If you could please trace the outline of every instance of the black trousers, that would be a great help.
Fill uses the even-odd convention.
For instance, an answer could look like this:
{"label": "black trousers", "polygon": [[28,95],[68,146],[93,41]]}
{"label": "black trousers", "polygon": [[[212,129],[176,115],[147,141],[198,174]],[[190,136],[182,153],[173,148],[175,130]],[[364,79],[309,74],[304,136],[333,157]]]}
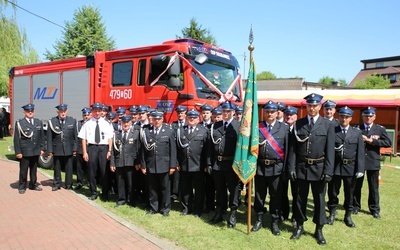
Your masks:
{"label": "black trousers", "polygon": [[20,160],[19,165],[19,185],[18,189],[21,190],[25,190],[27,187],[27,182],[28,168],[29,170],[30,179],[29,184],[29,188],[33,189],[36,185],[37,179],[37,168],[39,156],[32,156],[28,157],[24,157]]}
{"label": "black trousers", "polygon": [[328,184],[328,197],[329,199],[327,204],[330,212],[336,210],[337,207],[339,203],[339,201],[338,194],[339,196],[342,180],[343,182],[344,190],[344,207],[346,211],[352,211],[353,209],[354,190],[356,183],[356,178],[353,176],[340,176],[334,175],[332,179]]}
{"label": "black trousers", "polygon": [[170,174],[171,191],[171,195],[177,195],[175,196],[179,197],[179,187],[180,175],[180,171],[175,171],[171,176]]}
{"label": "black trousers", "polygon": [[216,194],[214,181],[213,177],[214,176],[207,173],[203,173],[204,177],[205,185],[204,198],[205,196],[205,206],[207,210],[214,210],[215,208],[215,204]]}
{"label": "black trousers", "polygon": [[268,190],[270,195],[269,207],[269,211],[271,216],[273,220],[279,220],[281,213],[281,206],[282,188],[281,175],[273,176],[265,176],[255,175],[255,195],[254,208],[255,212],[259,215],[264,215],[265,211],[264,205]]}
{"label": "black trousers", "polygon": [[133,192],[133,188],[132,190],[133,185],[132,181],[134,166],[126,166],[122,167],[117,167],[116,170],[116,177],[118,188],[118,199],[117,203],[119,204],[128,203],[133,203],[133,197],[132,199]]}
{"label": "black trousers", "polygon": [[[379,195],[379,170],[366,170],[366,174],[367,178],[369,193],[368,197],[368,201],[369,211],[372,213],[378,213],[380,212]],[[363,177],[357,179],[357,180],[354,192],[354,198],[353,203],[354,209],[361,209],[361,193],[365,174]]]}
{"label": "black trousers", "polygon": [[108,195],[108,181],[106,173],[107,159],[108,145],[94,145],[88,144],[88,151],[89,159],[88,163],[89,173],[89,185],[92,195],[98,195],[97,188],[96,175],[98,170],[100,172],[100,176],[102,184],[102,195]]}
{"label": "black trousers", "polygon": [[158,174],[148,173],[148,177],[149,191],[149,199],[150,209],[156,212],[169,212],[171,208],[171,200],[170,181],[168,173],[162,173]]}
{"label": "black trousers", "polygon": [[228,204],[228,195],[227,190],[229,190],[229,206],[231,210],[237,210],[239,203],[239,178],[233,170],[223,171],[215,170],[211,173],[213,173],[214,180],[216,192],[216,206],[217,212],[222,212],[227,210]]}
{"label": "black trousers", "polygon": [[316,225],[322,225],[326,224],[325,202],[326,188],[326,183],[323,181],[309,181],[301,179],[296,179],[297,196],[297,200],[293,210],[295,219],[300,225],[307,220],[306,214],[307,208],[307,202],[310,186],[312,193],[314,206],[313,221]]}
{"label": "black trousers", "polygon": [[148,201],[148,188],[146,188],[146,175],[144,175],[140,169],[138,170],[134,169],[133,172],[133,194],[135,199],[139,199],[143,200]]}
{"label": "black trousers", "polygon": [[293,217],[293,207],[296,202],[297,194],[296,186],[296,182],[292,181],[288,179],[282,179],[282,197],[281,214],[283,218],[281,219],[285,220],[289,218],[290,210],[290,203],[288,194],[289,186],[289,182],[290,184],[291,191],[292,197],[292,219]]}
{"label": "black trousers", "polygon": [[194,172],[180,171],[180,183],[181,203],[183,207],[183,210],[189,212],[193,212],[197,214],[201,213],[203,209],[204,199],[204,173],[199,171],[198,172]]}
{"label": "black trousers", "polygon": [[76,158],[75,156],[76,162],[76,169],[77,181],[77,185],[82,185],[83,187],[84,183],[85,175],[85,171],[87,171],[87,161],[86,163],[83,159],[83,154],[76,154]]}
{"label": "black trousers", "polygon": [[65,166],[65,184],[66,188],[67,188],[72,186],[73,168],[73,160],[72,155],[68,156],[53,156],[54,164],[54,174],[53,185],[56,187],[61,187],[62,183],[61,174],[61,166]]}

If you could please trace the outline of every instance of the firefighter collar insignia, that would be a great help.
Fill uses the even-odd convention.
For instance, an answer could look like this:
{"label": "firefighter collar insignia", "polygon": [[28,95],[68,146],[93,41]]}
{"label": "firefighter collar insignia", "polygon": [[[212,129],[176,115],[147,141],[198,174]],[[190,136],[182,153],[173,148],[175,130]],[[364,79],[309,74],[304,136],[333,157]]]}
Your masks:
{"label": "firefighter collar insignia", "polygon": [[151,142],[149,143],[153,142],[153,139],[150,138],[149,142]]}
{"label": "firefighter collar insignia", "polygon": [[55,125],[55,129],[58,130],[60,129],[60,127],[56,126]]}

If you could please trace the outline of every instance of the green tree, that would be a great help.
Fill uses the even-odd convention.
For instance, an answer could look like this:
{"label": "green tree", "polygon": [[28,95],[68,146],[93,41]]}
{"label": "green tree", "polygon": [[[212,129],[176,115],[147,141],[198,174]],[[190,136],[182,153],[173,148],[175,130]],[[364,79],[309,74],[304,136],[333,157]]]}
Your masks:
{"label": "green tree", "polygon": [[331,77],[327,76],[325,76],[321,78],[321,79],[317,82],[321,84],[330,85],[337,84],[338,86],[342,86],[344,87],[348,85],[348,84],[345,79],[335,79]]}
{"label": "green tree", "polygon": [[[13,4],[13,12],[10,17],[6,16],[3,11],[7,8],[7,1],[0,0],[0,29],[1,33],[0,46],[0,96],[9,96],[8,74],[11,67],[33,63],[38,62],[38,57],[37,52],[33,49],[28,40],[26,33],[24,29],[19,27],[16,20],[16,10]],[[15,3],[17,1],[11,1],[11,4]]]}
{"label": "green tree", "polygon": [[384,79],[386,78],[381,75],[375,74],[372,74],[363,79],[356,81],[354,87],[360,89],[386,89],[390,88],[390,80],[388,79]]}
{"label": "green tree", "polygon": [[85,6],[75,11],[73,20],[69,22],[66,22],[65,29],[63,32],[63,38],[56,41],[56,45],[52,47],[56,50],[54,54],[46,50],[45,55],[46,59],[53,61],[59,59],[72,58],[81,55],[87,56],[92,55],[97,51],[106,51],[115,49],[115,42],[112,38],[107,36],[105,27],[98,9],[91,6]]}
{"label": "green tree", "polygon": [[176,36],[178,39],[183,38],[190,38],[198,40],[207,43],[216,45],[216,40],[215,38],[208,29],[203,29],[201,25],[200,26],[194,17],[190,21],[190,26],[182,29],[181,32],[182,32],[182,36]]}
{"label": "green tree", "polygon": [[257,74],[257,80],[269,80],[276,79],[276,75],[269,71],[262,71],[261,73]]}

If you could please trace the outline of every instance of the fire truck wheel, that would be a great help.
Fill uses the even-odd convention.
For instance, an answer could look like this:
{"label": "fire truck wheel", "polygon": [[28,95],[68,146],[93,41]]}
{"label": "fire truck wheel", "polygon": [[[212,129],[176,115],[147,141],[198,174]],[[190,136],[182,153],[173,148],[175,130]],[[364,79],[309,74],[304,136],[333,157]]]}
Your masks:
{"label": "fire truck wheel", "polygon": [[45,154],[45,155],[40,156],[39,159],[39,163],[40,167],[44,168],[45,169],[52,169],[53,167],[53,157],[51,156],[49,156]]}

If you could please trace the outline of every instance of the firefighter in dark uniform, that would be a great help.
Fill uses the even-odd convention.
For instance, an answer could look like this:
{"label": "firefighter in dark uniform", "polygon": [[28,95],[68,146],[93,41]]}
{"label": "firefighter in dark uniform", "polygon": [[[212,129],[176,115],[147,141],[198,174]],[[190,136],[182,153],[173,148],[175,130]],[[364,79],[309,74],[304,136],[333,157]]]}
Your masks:
{"label": "firefighter in dark uniform", "polygon": [[[84,174],[86,170],[87,172],[87,161],[86,163],[83,159],[82,143],[82,139],[78,137],[77,148],[78,148],[76,156],[76,164],[77,180],[77,184],[75,188],[73,189],[78,190],[82,188],[84,184]],[[84,107],[81,111],[82,111],[82,120],[77,121],[76,130],[77,128],[77,135],[85,122],[90,119],[91,108]]]}
{"label": "firefighter in dark uniform", "polygon": [[243,113],[243,108],[239,106],[237,106],[235,110],[235,119],[240,123],[242,119]]}
{"label": "firefighter in dark uniform", "polygon": [[102,188],[102,194],[101,198],[104,200],[108,200],[108,182],[106,172],[107,162],[110,160],[112,147],[112,140],[114,133],[113,129],[110,123],[101,117],[103,104],[95,103],[91,106],[92,110],[92,115],[91,119],[84,123],[79,133],[78,137],[82,139],[83,159],[88,162],[89,178],[89,184],[91,193],[90,200],[95,200],[98,196],[96,177],[98,170],[100,173]]}
{"label": "firefighter in dark uniform", "polygon": [[324,118],[328,119],[329,120],[334,123],[334,126],[339,126],[339,121],[333,117],[336,112],[336,103],[330,100],[326,100],[323,104],[323,108]]}
{"label": "firefighter in dark uniform", "polygon": [[24,194],[27,187],[27,182],[28,168],[30,172],[29,189],[39,191],[43,189],[37,186],[37,167],[39,156],[44,154],[45,148],[45,136],[42,121],[34,117],[34,104],[30,104],[22,105],[24,116],[24,118],[17,120],[15,124],[15,131],[13,140],[15,153],[16,157],[19,161],[19,183],[18,188],[19,194]]}
{"label": "firefighter in dark uniform", "polygon": [[297,201],[294,208],[294,215],[297,225],[290,239],[299,239],[304,231],[303,223],[307,220],[306,214],[307,206],[307,201],[310,185],[313,196],[314,208],[313,222],[317,225],[314,235],[319,245],[325,245],[326,241],[322,232],[323,227],[326,222],[325,206],[326,184],[332,179],[334,163],[334,139],[335,141],[334,126],[330,121],[319,116],[319,112],[321,108],[321,102],[322,96],[313,93],[305,97],[307,104],[307,116],[296,121],[293,129],[295,134],[289,147],[288,162],[289,171],[291,179],[296,181],[297,195]]}
{"label": "firefighter in dark uniform", "polygon": [[140,131],[133,129],[130,114],[125,116],[121,117],[121,131],[116,131],[113,140],[113,148],[111,156],[110,165],[111,171],[116,173],[116,177],[118,189],[118,195],[117,206],[128,204],[134,207],[135,203],[133,196],[133,185],[132,181],[133,175],[133,171],[140,168],[139,162],[140,142]]}
{"label": "firefighter in dark uniform", "polygon": [[[391,147],[392,143],[386,131],[385,127],[374,123],[376,116],[376,109],[372,107],[368,107],[362,110],[362,116],[363,124],[360,124],[359,129],[362,131],[365,148],[365,167],[368,184],[369,193],[368,200],[369,211],[374,218],[379,219],[380,217],[379,190],[380,153],[380,147]],[[362,175],[357,181],[354,193],[354,202],[353,204],[354,208],[353,213],[357,214],[361,207],[361,192],[364,178]]]}
{"label": "firefighter in dark uniform", "polygon": [[[181,127],[187,126],[186,117],[187,108],[184,106],[178,105],[175,110],[177,114],[178,118],[178,120],[171,123],[171,126],[174,130],[176,134],[177,129]],[[170,177],[171,185],[171,199],[173,200],[177,200],[179,196],[179,186],[180,174],[179,170],[173,173]]]}
{"label": "firefighter in dark uniform", "polygon": [[187,124],[189,125],[177,129],[177,135],[176,133],[177,143],[178,159],[180,175],[180,183],[181,203],[183,207],[182,215],[186,215],[193,212],[195,216],[200,217],[203,210],[204,194],[204,186],[205,182],[204,177],[204,167],[211,165],[209,149],[209,130],[205,127],[199,124],[199,113],[195,110],[191,110],[187,112]]}
{"label": "firefighter in dark uniform", "polygon": [[272,101],[268,101],[263,107],[263,115],[264,121],[259,123],[259,129],[260,133],[259,140],[259,153],[257,163],[257,169],[255,177],[255,192],[254,209],[257,215],[257,219],[251,230],[255,232],[262,228],[262,224],[263,214],[266,212],[264,206],[267,193],[268,191],[270,195],[269,210],[272,219],[271,228],[273,235],[280,235],[279,222],[281,213],[282,191],[282,185],[281,176],[285,171],[285,161],[288,150],[289,136],[289,128],[285,123],[277,121],[277,117],[278,105]]}
{"label": "firefighter in dark uniform", "polygon": [[222,110],[220,106],[217,107],[212,110],[212,114],[211,118],[213,123],[215,123],[222,120]]}
{"label": "firefighter in dark uniform", "polygon": [[[208,222],[211,224],[215,224],[223,221],[223,215],[227,209],[229,201],[230,213],[227,220],[227,224],[228,228],[232,228],[236,226],[236,214],[239,204],[239,179],[232,167],[235,153],[239,127],[240,124],[234,119],[235,105],[228,101],[221,105],[222,113],[222,120],[212,124],[210,132],[212,149],[211,150],[213,162],[212,164],[213,168],[212,172],[216,190],[216,211],[214,217]],[[229,200],[228,199],[227,188],[229,192]]]}
{"label": "firefighter in dark uniform", "polygon": [[67,104],[60,104],[56,106],[58,115],[50,119],[48,123],[47,136],[47,151],[50,156],[53,156],[54,164],[54,177],[52,191],[56,191],[60,188],[62,183],[61,176],[61,167],[65,165],[65,188],[69,190],[73,189],[72,185],[73,179],[73,155],[76,155],[78,149],[77,142],[78,144],[77,135],[76,121],[73,117],[67,116],[68,111]]}
{"label": "firefighter in dark uniform", "polygon": [[287,105],[281,102],[277,102],[278,108],[277,115],[277,119],[278,121],[283,123],[284,121],[284,110],[286,109]]}
{"label": "firefighter in dark uniform", "polygon": [[147,177],[149,192],[148,196],[149,196],[150,209],[147,214],[154,214],[158,212],[162,213],[163,216],[168,216],[171,208],[171,196],[169,176],[175,172],[177,165],[177,156],[175,136],[174,130],[168,125],[163,123],[163,112],[156,111],[152,113],[154,126],[147,126],[141,129],[141,137],[142,143],[140,159],[142,173],[148,176]]}
{"label": "firefighter in dark uniform", "polygon": [[135,106],[131,106],[128,110],[130,115],[132,118],[132,124],[136,124],[135,123],[138,119],[139,116],[137,111],[137,107]]}
{"label": "firefighter in dark uniform", "polygon": [[[204,181],[205,181],[204,197],[205,207],[203,211],[204,213],[208,213],[215,210],[215,187],[213,178],[212,173],[212,166],[208,165],[207,166],[203,166],[205,170],[204,176],[205,175]],[[200,107],[201,112],[202,120],[199,124],[200,124],[208,129],[212,128],[211,127],[212,122],[213,124],[212,117],[213,108],[210,104],[205,104]]]}
{"label": "firefighter in dark uniform", "polygon": [[328,202],[329,216],[326,223],[333,225],[337,213],[336,211],[339,201],[338,197],[342,181],[343,179],[344,193],[344,206],[345,212],[344,221],[347,227],[356,227],[351,217],[353,206],[353,195],[357,177],[362,177],[364,170],[364,145],[361,132],[358,128],[354,128],[349,125],[352,119],[353,112],[349,107],[345,106],[338,110],[339,120],[339,125],[335,127],[335,157],[334,174],[332,180],[328,185],[328,194],[329,200]]}
{"label": "firefighter in dark uniform", "polygon": [[[290,210],[290,205],[288,193],[289,185],[290,181],[290,185],[292,197],[292,214],[291,221],[294,227],[296,227],[297,226],[293,215],[293,207],[296,202],[296,193],[295,182],[290,180],[288,170],[286,167],[286,172],[282,179],[282,205],[281,209],[282,213],[282,217],[281,220],[283,221],[289,218]],[[298,109],[296,108],[288,105],[284,111],[284,120],[287,125],[288,125],[289,129],[289,143],[292,141],[291,138],[294,134],[293,130],[294,124],[297,120],[297,117]]]}

